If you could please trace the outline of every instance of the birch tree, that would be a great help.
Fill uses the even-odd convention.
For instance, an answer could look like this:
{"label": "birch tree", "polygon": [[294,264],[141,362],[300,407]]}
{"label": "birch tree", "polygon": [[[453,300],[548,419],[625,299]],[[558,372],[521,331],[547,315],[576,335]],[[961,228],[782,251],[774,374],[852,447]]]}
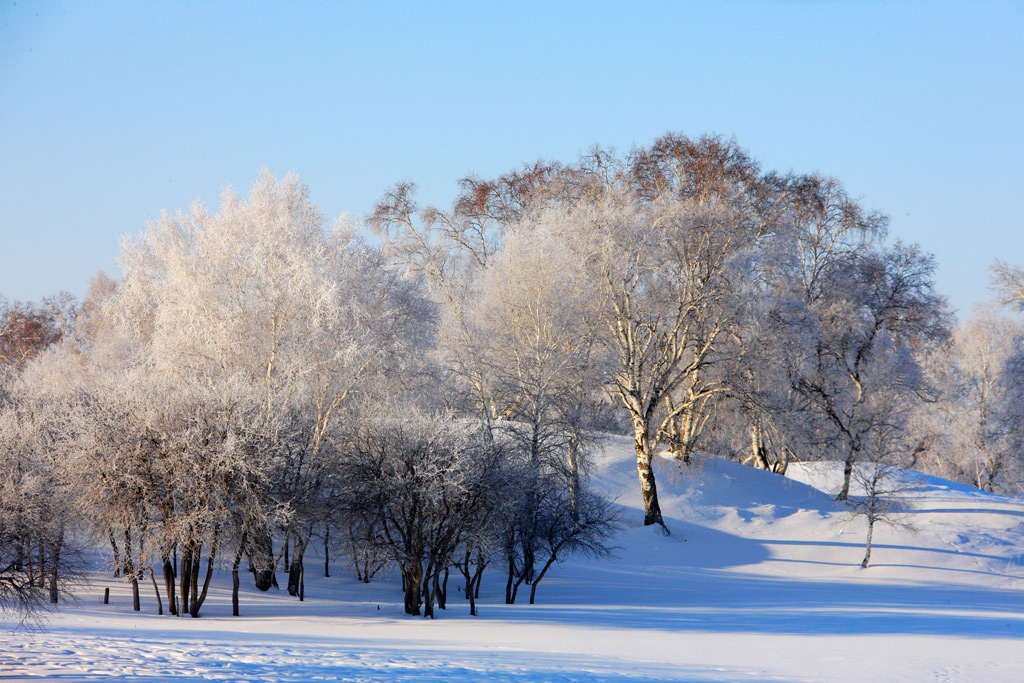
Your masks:
{"label": "birch tree", "polygon": [[992,284],[997,293],[1002,304],[1024,312],[1024,268],[998,261],[991,269],[992,273]]}
{"label": "birch tree", "polygon": [[859,255],[848,265],[826,303],[815,307],[816,323],[812,351],[797,371],[796,386],[830,426],[830,445],[844,462],[844,479],[837,498],[844,501],[848,496],[853,467],[881,416],[872,407],[874,393],[899,389],[906,401],[913,401],[926,388],[921,373],[908,374],[908,380],[898,384],[876,369],[888,365],[893,357],[903,357],[916,364],[929,346],[941,343],[948,333],[948,316],[943,298],[935,293],[933,283],[934,260],[916,247],[899,244],[883,252]]}

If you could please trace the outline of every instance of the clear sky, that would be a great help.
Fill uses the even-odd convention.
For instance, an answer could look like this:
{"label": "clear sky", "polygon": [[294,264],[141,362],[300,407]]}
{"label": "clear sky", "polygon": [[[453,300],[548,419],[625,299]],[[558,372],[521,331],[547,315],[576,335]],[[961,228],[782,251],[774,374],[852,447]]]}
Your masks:
{"label": "clear sky", "polygon": [[987,294],[987,267],[997,258],[1024,265],[1024,2],[701,2],[349,2],[39,2],[0,0],[0,295],[31,301],[63,289],[81,296],[91,275],[101,268],[116,277],[119,237],[138,232],[163,209],[184,208],[197,197],[216,208],[221,187],[229,183],[244,192],[263,166],[278,174],[298,171],[325,212],[362,218],[388,186],[401,179],[419,183],[421,201],[448,205],[458,178],[471,173],[495,175],[537,158],[571,160],[595,143],[625,151],[669,131],[732,136],[767,168],[835,175],[866,205],[891,215],[891,235],[919,243],[938,257],[938,286],[962,313]]}

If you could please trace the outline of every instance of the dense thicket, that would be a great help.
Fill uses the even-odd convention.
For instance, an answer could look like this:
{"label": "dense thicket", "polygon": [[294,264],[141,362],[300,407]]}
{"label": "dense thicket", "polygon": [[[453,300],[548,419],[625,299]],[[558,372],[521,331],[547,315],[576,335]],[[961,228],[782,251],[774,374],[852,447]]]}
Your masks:
{"label": "dense thicket", "polygon": [[[367,222],[381,240],[371,246],[343,219],[329,226],[300,180],[261,174],[245,199],[228,190],[217,213],[197,203],[186,213],[166,214],[121,246],[119,281],[98,274],[80,307],[65,295],[34,305],[0,302],[0,509],[0,605],[60,599],[76,542],[88,533],[110,552],[113,571],[132,583],[137,610],[147,574],[159,611],[198,617],[217,566],[231,567],[236,595],[244,566],[262,591],[286,571],[288,592],[303,600],[307,552],[345,557],[365,582],[388,566],[401,574],[407,613],[431,615],[447,607],[449,573],[458,571],[473,613],[485,567],[501,569],[508,603],[528,584],[532,603],[548,570],[573,553],[607,556],[618,513],[588,487],[589,454],[604,431],[631,434],[647,523],[669,528],[658,503],[656,467],[685,466],[699,453],[721,454],[782,474],[793,460],[832,459],[845,463],[840,499],[849,497],[851,480],[896,464],[913,464],[991,491],[1019,495],[1022,479],[1022,322],[1012,314],[986,308],[957,328],[933,284],[934,260],[915,245],[886,241],[886,217],[866,210],[834,178],[767,173],[732,140],[671,134],[622,156],[596,150],[571,163],[537,163],[492,179],[464,178],[450,210],[417,205],[413,184],[399,184],[383,195]],[[993,284],[1008,309],[1024,309],[1020,268],[997,263]],[[871,495],[866,514],[883,520],[884,502]]]}

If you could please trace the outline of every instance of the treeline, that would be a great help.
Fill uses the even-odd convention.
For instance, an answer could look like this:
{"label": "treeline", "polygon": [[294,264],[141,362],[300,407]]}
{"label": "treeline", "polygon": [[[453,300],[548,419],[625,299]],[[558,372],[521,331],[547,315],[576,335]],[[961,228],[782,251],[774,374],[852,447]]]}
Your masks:
{"label": "treeline", "polygon": [[[4,302],[1,323],[0,455],[3,459],[0,601],[26,600],[59,597],[71,540],[83,528],[102,540],[139,599],[140,583],[148,576],[161,611],[198,616],[216,565],[231,567],[237,593],[242,565],[263,591],[275,584],[277,569],[288,569],[288,591],[302,599],[307,549],[344,555],[363,581],[390,565],[401,573],[407,613],[429,615],[446,606],[448,574],[458,572],[473,610],[485,566],[501,568],[509,603],[528,585],[531,603],[548,569],[573,552],[606,556],[617,513],[587,486],[588,454],[602,431],[633,434],[646,524],[664,524],[652,465],[660,453],[686,464],[697,453],[716,453],[782,474],[793,460],[834,459],[845,462],[844,500],[858,460],[912,465],[994,491],[1018,496],[1022,479],[1021,320],[990,308],[958,327],[933,285],[934,260],[915,246],[886,240],[886,217],[866,210],[833,178],[767,173],[731,140],[670,134],[623,157],[597,149],[570,164],[539,162],[493,179],[464,178],[450,210],[418,205],[409,182],[388,190],[367,220],[380,245],[367,244],[344,220],[329,226],[298,179],[261,175],[245,200],[228,191],[217,214],[200,205],[161,218],[121,248],[121,280],[97,276],[80,307],[64,296],[34,307]],[[1004,304],[1024,307],[1022,270],[1000,263],[995,280]]]}

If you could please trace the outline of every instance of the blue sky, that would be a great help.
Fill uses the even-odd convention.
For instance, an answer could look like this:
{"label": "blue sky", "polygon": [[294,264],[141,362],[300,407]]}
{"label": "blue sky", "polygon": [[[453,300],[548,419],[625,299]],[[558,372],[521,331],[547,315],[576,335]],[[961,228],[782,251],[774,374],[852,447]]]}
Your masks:
{"label": "blue sky", "polygon": [[263,166],[279,174],[297,170],[327,215],[364,216],[387,187],[400,179],[418,182],[422,201],[447,205],[458,178],[470,173],[493,175],[538,158],[570,160],[595,143],[625,151],[671,130],[732,136],[767,168],[835,175],[867,206],[891,215],[891,235],[919,243],[938,257],[938,287],[962,313],[987,294],[987,267],[997,258],[1024,265],[1024,3],[844,2],[671,3],[649,2],[386,3],[36,2],[0,0],[0,293],[12,299],[36,299],[63,289],[80,296],[97,269],[115,275],[119,236],[137,233],[163,209],[183,208],[198,197],[214,207],[226,183],[245,191]]}

